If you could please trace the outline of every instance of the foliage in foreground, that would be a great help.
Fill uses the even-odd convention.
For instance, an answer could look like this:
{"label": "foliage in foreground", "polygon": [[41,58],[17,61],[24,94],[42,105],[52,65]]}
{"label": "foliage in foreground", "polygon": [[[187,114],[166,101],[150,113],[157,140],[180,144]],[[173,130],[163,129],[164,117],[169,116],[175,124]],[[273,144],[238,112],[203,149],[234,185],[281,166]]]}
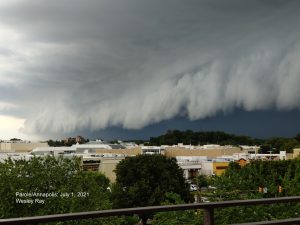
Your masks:
{"label": "foliage in foreground", "polygon": [[[176,211],[164,212],[156,213],[153,219],[152,224],[155,225],[201,225],[203,224],[203,211],[201,210],[186,210],[184,211]],[[184,202],[180,197],[180,196],[174,193],[166,193],[166,201],[162,203],[162,205],[183,204]]]}
{"label": "foliage in foreground", "polygon": [[[80,162],[78,158],[69,159],[61,158],[48,157],[44,158],[34,158],[29,161],[21,160],[18,161],[8,160],[4,163],[0,163],[0,218],[6,218],[58,214],[65,213],[90,211],[108,209],[112,209],[112,204],[110,198],[110,192],[106,189],[109,185],[109,180],[103,174],[91,172],[82,171],[80,167]],[[132,224],[135,222],[130,222],[125,218],[115,218],[92,220],[53,223],[51,224]],[[24,194],[29,195],[40,195],[51,194],[51,196],[24,196]],[[34,201],[31,203],[17,203],[22,200],[29,201]]]}
{"label": "foliage in foreground", "polygon": [[[254,161],[241,168],[237,163],[231,163],[225,174],[219,177],[215,177],[214,184],[217,188],[215,192],[216,197],[215,200],[251,199],[276,197],[293,196],[300,195],[300,159],[295,159],[293,160],[269,161]],[[234,217],[234,223],[257,221],[280,219],[286,218],[299,217],[298,213],[300,212],[300,204],[294,203],[284,204],[260,205],[248,207],[236,207],[217,210],[216,215],[216,220],[221,224],[227,224],[231,222]],[[262,192],[259,192],[259,187],[261,187]],[[281,187],[281,191],[279,191],[279,186]]]}
{"label": "foliage in foreground", "polygon": [[[224,175],[216,178],[214,182],[217,187],[220,194],[228,192],[242,193],[236,196],[249,196],[253,195],[256,197],[268,197],[287,196],[291,196],[300,195],[300,159],[295,159],[293,160],[267,161],[254,161],[250,163],[243,167],[241,167],[236,163],[230,163],[229,167],[226,171]],[[262,194],[258,192],[259,187],[267,188],[267,193]],[[279,192],[279,185],[282,189],[282,192]]]}
{"label": "foliage in foreground", "polygon": [[[110,181],[102,174],[81,171],[78,159],[49,158],[34,158],[30,161],[15,161],[9,160],[4,163],[0,163],[0,218],[18,217],[84,211],[108,209],[112,208],[111,194],[107,189]],[[207,186],[208,182],[217,188],[207,193],[200,193],[210,195],[210,201],[217,201],[237,199],[244,199],[300,195],[300,159],[281,161],[255,161],[241,168],[238,164],[232,162],[225,174],[219,177],[213,177],[207,180],[203,176],[196,179],[199,186]],[[150,204],[145,200],[150,200],[152,204],[179,204],[187,201],[183,198],[188,196],[187,185],[181,181],[182,171],[175,168],[173,159],[166,159],[159,156],[146,156],[140,163],[125,160],[116,168],[120,170],[118,183],[122,189],[113,189],[113,191],[122,191],[113,193],[114,201],[116,196],[121,193],[125,194],[127,204],[135,201],[135,205]],[[215,216],[216,224],[225,224],[299,217],[300,204],[291,203],[287,204],[278,204],[263,206],[235,207],[215,210]],[[174,212],[163,212],[155,214],[152,221],[152,225],[203,225],[203,213],[200,209]],[[42,193],[88,193],[85,197],[72,196],[66,197],[54,197],[44,198],[45,204],[24,204],[16,203],[16,192],[23,193],[31,192]],[[115,217],[111,218],[53,223],[50,224],[88,224],[119,225],[132,225],[137,223],[138,217]],[[184,193],[168,193],[176,190],[178,178],[184,189]],[[267,188],[267,193],[258,192],[259,186]],[[140,176],[141,183],[132,179],[136,176]],[[282,188],[282,192],[277,191],[279,184]],[[145,198],[138,199],[145,194]],[[19,197],[25,199],[31,199],[27,197]],[[158,203],[153,200],[162,200]],[[134,197],[129,201],[129,197]],[[132,183],[124,183],[129,181]]]}
{"label": "foliage in foreground", "polygon": [[[217,187],[209,192],[202,192],[202,195],[206,195],[211,201],[217,201],[241,199],[254,199],[274,197],[279,197],[300,195],[300,159],[294,160],[278,161],[255,161],[249,164],[244,167],[240,167],[237,163],[231,163],[226,173],[221,176],[209,177],[206,181],[202,175],[196,179],[201,186],[208,181],[210,185]],[[300,215],[300,204],[294,203],[263,205],[248,206],[232,207],[220,209],[215,209],[215,224],[220,225],[261,221],[299,217]],[[181,225],[179,224],[194,225],[203,224],[203,213],[198,211],[188,210],[190,211],[166,212],[155,214],[153,225]],[[182,203],[179,196],[169,195],[166,204],[172,203],[178,204]],[[267,188],[267,193],[263,193],[259,192],[259,187]],[[282,186],[282,192],[279,192],[278,186]]]}

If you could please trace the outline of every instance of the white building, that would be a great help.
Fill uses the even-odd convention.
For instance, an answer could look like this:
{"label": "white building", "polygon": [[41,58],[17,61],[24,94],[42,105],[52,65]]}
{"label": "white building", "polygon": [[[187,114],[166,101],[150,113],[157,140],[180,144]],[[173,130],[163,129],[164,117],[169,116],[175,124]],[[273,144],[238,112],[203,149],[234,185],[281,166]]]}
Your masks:
{"label": "white building", "polygon": [[160,146],[143,146],[141,147],[142,153],[143,154],[162,154],[163,148]]}
{"label": "white building", "polygon": [[39,156],[50,155],[56,156],[66,154],[72,154],[76,153],[76,148],[72,146],[64,146],[62,147],[39,147],[32,150],[31,153],[33,155]]}
{"label": "white building", "polygon": [[286,152],[287,151],[280,151],[280,153],[278,154],[274,154],[270,152],[270,154],[250,154],[250,159],[255,160],[259,160],[257,159],[264,160],[271,160],[276,159],[285,160],[287,155]]}
{"label": "white building", "polygon": [[185,180],[186,179],[191,179],[195,177],[200,174],[200,171],[202,167],[202,161],[208,160],[206,156],[178,156],[176,157],[177,163],[183,171]]}

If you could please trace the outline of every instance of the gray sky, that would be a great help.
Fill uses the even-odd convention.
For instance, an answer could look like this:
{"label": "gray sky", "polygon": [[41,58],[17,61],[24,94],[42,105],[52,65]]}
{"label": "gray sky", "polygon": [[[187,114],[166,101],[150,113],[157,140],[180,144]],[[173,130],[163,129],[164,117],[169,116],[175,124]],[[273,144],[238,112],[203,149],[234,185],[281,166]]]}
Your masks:
{"label": "gray sky", "polygon": [[269,110],[284,112],[291,111],[299,113],[300,103],[300,2],[288,0],[259,0],[255,1],[225,0],[153,0],[149,1],[139,0],[51,0],[11,0],[0,2],[0,137],[17,134],[31,138],[36,137],[60,136],[81,131],[92,133],[112,127],[118,127],[126,129],[139,129],[179,117],[200,121],[224,114],[229,115],[237,110],[256,113],[260,111]]}

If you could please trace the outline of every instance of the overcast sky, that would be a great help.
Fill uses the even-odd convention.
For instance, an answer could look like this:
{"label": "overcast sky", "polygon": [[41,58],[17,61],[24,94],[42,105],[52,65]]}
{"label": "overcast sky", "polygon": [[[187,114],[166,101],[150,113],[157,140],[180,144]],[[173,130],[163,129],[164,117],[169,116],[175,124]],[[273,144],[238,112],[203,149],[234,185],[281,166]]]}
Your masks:
{"label": "overcast sky", "polygon": [[[0,139],[18,136],[24,138],[37,138],[60,137],[78,133],[91,136],[104,134],[108,138],[118,138],[120,129],[124,138],[134,138],[138,135],[145,136],[154,126],[158,132],[167,129],[166,124],[170,127],[212,130],[218,129],[257,136],[289,135],[294,133],[300,124],[300,1],[284,0],[253,0],[249,1],[231,0],[94,0],[12,0],[0,1]],[[270,111],[270,117],[264,116],[264,123],[271,129],[261,130],[259,118]],[[272,130],[276,113],[276,125],[283,128],[279,133]],[[284,126],[288,115],[294,119],[289,127]],[[253,120],[238,120],[240,114],[250,116]],[[255,128],[247,128],[247,123],[252,126],[256,124]],[[206,120],[213,120],[208,125]]]}

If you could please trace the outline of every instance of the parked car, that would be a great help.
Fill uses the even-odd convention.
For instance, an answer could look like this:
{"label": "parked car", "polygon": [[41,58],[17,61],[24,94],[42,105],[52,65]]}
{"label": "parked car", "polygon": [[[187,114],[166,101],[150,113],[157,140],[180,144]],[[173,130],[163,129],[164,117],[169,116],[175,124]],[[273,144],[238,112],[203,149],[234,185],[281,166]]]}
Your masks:
{"label": "parked car", "polygon": [[192,182],[192,181],[188,179],[187,178],[186,183],[191,184]]}
{"label": "parked car", "polygon": [[198,189],[197,185],[195,184],[190,184],[190,191],[197,191]]}
{"label": "parked car", "polygon": [[214,190],[218,189],[214,186],[209,185],[208,188],[209,189]]}
{"label": "parked car", "polygon": [[201,197],[201,202],[207,202],[205,203],[210,202],[208,198],[206,197]]}

